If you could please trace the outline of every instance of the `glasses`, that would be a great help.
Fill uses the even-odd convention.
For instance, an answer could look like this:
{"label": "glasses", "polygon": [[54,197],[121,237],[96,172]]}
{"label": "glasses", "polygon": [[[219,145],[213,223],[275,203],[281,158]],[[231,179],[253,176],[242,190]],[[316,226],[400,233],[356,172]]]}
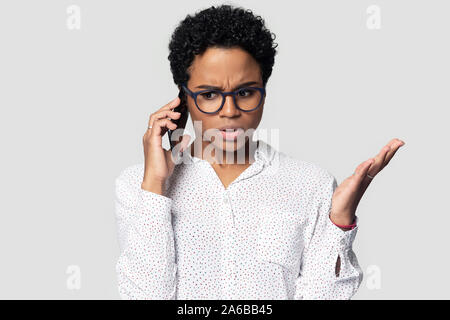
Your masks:
{"label": "glasses", "polygon": [[198,109],[203,113],[212,114],[220,111],[225,103],[225,99],[227,95],[232,95],[235,106],[241,111],[248,112],[255,110],[260,106],[266,93],[265,88],[255,87],[246,87],[240,88],[234,91],[226,92],[218,90],[210,89],[193,92],[184,85],[182,85],[183,90],[193,98]]}

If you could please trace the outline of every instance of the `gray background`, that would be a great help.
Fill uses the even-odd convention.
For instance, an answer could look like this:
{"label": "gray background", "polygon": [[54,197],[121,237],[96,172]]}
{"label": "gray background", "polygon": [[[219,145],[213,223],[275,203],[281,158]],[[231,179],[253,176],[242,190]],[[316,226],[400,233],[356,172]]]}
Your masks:
{"label": "gray background", "polygon": [[[125,167],[143,161],[142,139],[150,114],[178,95],[169,68],[167,44],[174,28],[187,14],[223,2],[205,1],[6,1],[0,2],[0,131],[1,147],[0,298],[119,299],[114,267],[118,256],[114,207],[114,179]],[[359,163],[375,155],[392,138],[398,137],[407,143],[371,184],[359,206],[360,228],[353,247],[364,271],[364,279],[355,299],[413,299],[450,298],[447,288],[450,282],[447,242],[450,219],[448,205],[448,161],[449,55],[449,1],[376,1],[323,1],[306,1],[253,1],[225,2],[247,7],[263,17],[279,45],[272,77],[268,83],[268,92],[261,128],[278,128],[280,132],[280,150],[294,157],[313,162],[329,170],[340,182],[352,173]],[[77,4],[81,10],[81,30],[67,29],[67,6]],[[67,267],[75,264],[81,269],[81,288],[73,291],[67,287]],[[381,10],[381,29],[371,30],[366,25],[369,5],[378,5]],[[368,283],[371,265],[379,269],[380,288],[374,290]]]}

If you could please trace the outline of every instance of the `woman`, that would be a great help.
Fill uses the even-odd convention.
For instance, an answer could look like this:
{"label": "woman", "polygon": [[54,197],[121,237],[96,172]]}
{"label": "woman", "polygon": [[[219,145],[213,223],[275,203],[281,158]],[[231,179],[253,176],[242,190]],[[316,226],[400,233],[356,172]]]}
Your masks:
{"label": "woman", "polygon": [[[357,229],[356,207],[371,180],[391,159],[403,141],[394,139],[374,157],[360,164],[352,175],[338,187],[335,178],[326,170],[312,163],[294,159],[259,139],[254,149],[251,135],[245,134],[257,128],[262,117],[267,82],[271,74],[276,52],[272,34],[265,28],[263,19],[248,10],[224,5],[211,7],[183,20],[172,35],[169,58],[174,81],[185,95],[188,111],[194,123],[197,139],[189,146],[186,134],[179,145],[183,161],[162,147],[162,138],[168,130],[177,130],[175,122],[182,114],[172,110],[181,103],[178,97],[150,115],[148,129],[143,138],[145,162],[125,169],[116,180],[116,209],[121,252],[116,268],[120,295],[124,299],[350,299],[362,282],[362,272],[352,248]],[[239,162],[234,161],[234,155],[243,155]]]}

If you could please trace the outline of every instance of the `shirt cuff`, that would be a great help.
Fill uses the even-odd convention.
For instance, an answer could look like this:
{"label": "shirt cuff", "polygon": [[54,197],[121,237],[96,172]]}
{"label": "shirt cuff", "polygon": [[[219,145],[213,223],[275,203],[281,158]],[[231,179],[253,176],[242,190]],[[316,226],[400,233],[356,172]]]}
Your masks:
{"label": "shirt cuff", "polygon": [[329,216],[328,215],[328,219],[327,228],[331,235],[334,241],[332,242],[337,244],[337,248],[339,251],[344,250],[351,247],[356,235],[358,228],[358,220],[359,220],[357,216],[355,216],[355,221],[356,225],[353,229],[349,230],[343,230],[339,227],[334,224]]}
{"label": "shirt cuff", "polygon": [[170,218],[171,209],[173,201],[171,198],[149,191],[140,188],[139,193],[139,211],[141,215],[154,217],[159,217]]}

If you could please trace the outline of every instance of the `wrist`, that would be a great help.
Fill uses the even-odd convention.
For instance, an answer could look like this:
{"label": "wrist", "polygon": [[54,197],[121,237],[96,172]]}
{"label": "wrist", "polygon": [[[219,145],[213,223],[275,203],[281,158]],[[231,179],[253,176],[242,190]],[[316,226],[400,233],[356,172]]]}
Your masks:
{"label": "wrist", "polygon": [[353,215],[350,217],[340,218],[338,219],[334,217],[332,219],[332,217],[330,212],[329,218],[332,223],[338,227],[345,231],[347,230],[351,230],[356,227],[356,217],[357,216]]}
{"label": "wrist", "polygon": [[152,192],[157,194],[164,195],[165,191],[165,183],[164,181],[154,180],[144,180],[141,185],[141,188],[146,191]]}

